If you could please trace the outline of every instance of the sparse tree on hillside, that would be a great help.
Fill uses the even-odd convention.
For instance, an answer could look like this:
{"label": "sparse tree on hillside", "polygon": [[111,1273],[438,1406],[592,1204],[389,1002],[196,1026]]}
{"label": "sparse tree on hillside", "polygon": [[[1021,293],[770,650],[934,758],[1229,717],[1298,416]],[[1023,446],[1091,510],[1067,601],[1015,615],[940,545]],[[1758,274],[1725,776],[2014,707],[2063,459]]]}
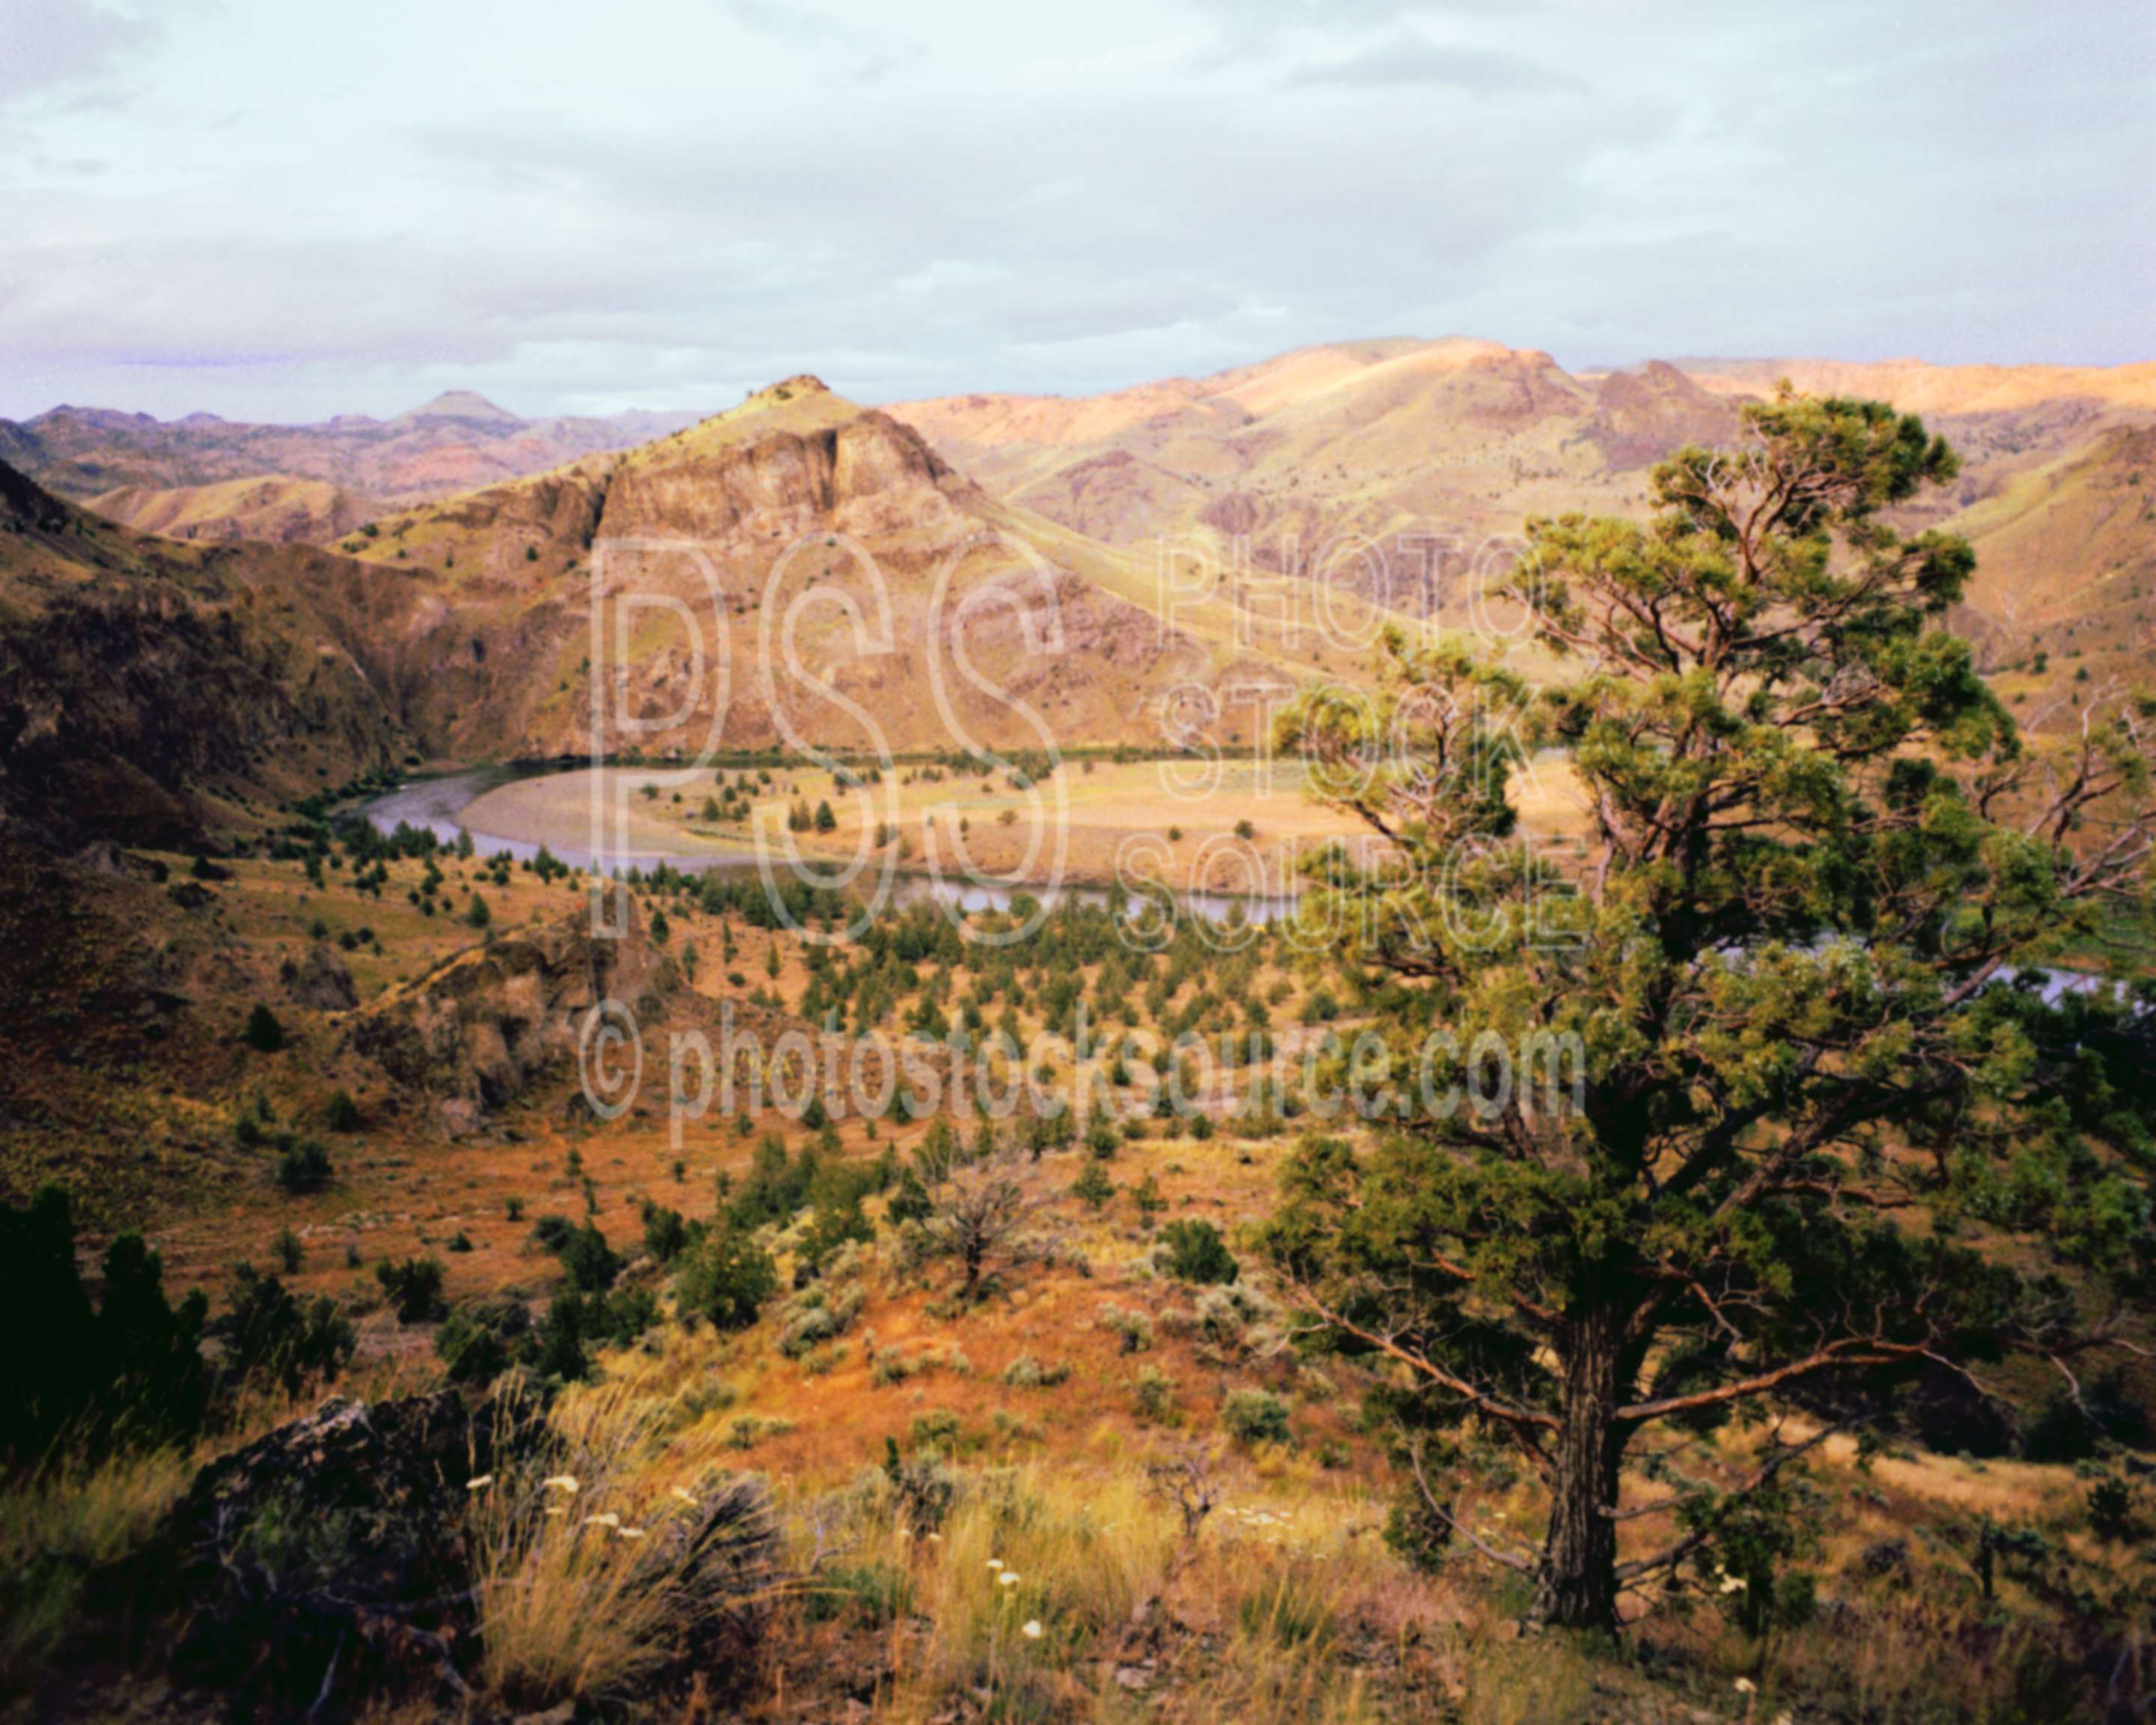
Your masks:
{"label": "sparse tree on hillside", "polygon": [[[1432,1513],[1533,1582],[1533,1615],[1551,1624],[1614,1628],[1621,1592],[1712,1561],[1751,1490],[1767,1492],[1796,1450],[1774,1433],[1723,1486],[1638,1488],[1681,1436],[1802,1399],[1817,1420],[1884,1417],[1898,1383],[1926,1370],[1987,1382],[1981,1363],[2022,1349],[2069,1367],[2150,1284],[2148,1020],[2106,993],[2046,997],[2025,957],[2133,910],[2151,854],[2150,707],[2092,713],[2062,752],[2030,750],[1941,619],[1966,588],[1974,557],[1958,538],[1896,531],[1880,512],[1953,475],[1955,458],[1915,419],[1877,404],[1784,395],[1750,408],[1741,448],[1683,451],[1656,470],[1652,523],[1573,516],[1536,522],[1507,592],[1561,676],[1543,690],[1452,648],[1389,642],[1391,687],[1375,709],[1313,692],[1282,721],[1281,740],[1322,766],[1330,796],[1391,841],[1389,855],[1323,860],[1309,910],[1349,934],[1346,957],[1392,979],[1374,1002],[1408,1075],[1436,1029],[1457,1039],[1432,1067],[1439,1087],[1481,1078],[1488,1108],[1404,1106],[1367,1153],[1323,1139],[1297,1153],[1269,1245],[1304,1306],[1342,1346],[1383,1359],[1416,1388],[1395,1405]],[[1426,1471],[1435,1433],[1464,1422],[1511,1445],[1548,1486],[1551,1512],[1539,1553],[1509,1550],[1452,1522],[1447,1483]],[[1519,834],[1514,781],[1537,746],[1562,745],[1588,812],[1584,855],[1558,856]],[[1544,1036],[1578,1038],[1580,1106],[1544,1107],[1517,1066],[1509,1091],[1467,1057],[1486,1031],[1516,1055]],[[1638,1555],[1618,1553],[1620,1520],[1640,1529]]]}
{"label": "sparse tree on hillside", "polygon": [[989,1275],[1042,1259],[1053,1251],[1057,1237],[1045,1219],[1063,1195],[1041,1179],[1031,1158],[1015,1147],[1005,1147],[973,1160],[955,1156],[925,1160],[918,1170],[927,1208],[915,1223],[932,1252],[957,1260],[961,1268],[960,1298],[973,1299]]}

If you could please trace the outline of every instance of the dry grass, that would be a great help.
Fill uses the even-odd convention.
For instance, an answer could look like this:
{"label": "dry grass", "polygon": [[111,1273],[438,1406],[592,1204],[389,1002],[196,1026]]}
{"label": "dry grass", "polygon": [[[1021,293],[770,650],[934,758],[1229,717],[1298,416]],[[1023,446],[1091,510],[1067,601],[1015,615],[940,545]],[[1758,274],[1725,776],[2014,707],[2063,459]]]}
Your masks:
{"label": "dry grass", "polygon": [[88,1572],[132,1552],[184,1492],[199,1459],[187,1450],[159,1450],[97,1462],[66,1459],[38,1477],[13,1482],[0,1498],[0,1692],[23,1693],[76,1623],[76,1606]]}
{"label": "dry grass", "polygon": [[[761,1491],[700,1462],[693,1447],[667,1443],[669,1404],[626,1375],[566,1397],[528,1456],[474,1492],[470,1517],[483,1653],[480,1673],[488,1692],[511,1705],[543,1707],[563,1701],[616,1698],[648,1683],[683,1657],[732,1636],[745,1642],[774,1584],[769,1559],[772,1535]],[[501,1417],[511,1420],[537,1417],[505,1404]]]}

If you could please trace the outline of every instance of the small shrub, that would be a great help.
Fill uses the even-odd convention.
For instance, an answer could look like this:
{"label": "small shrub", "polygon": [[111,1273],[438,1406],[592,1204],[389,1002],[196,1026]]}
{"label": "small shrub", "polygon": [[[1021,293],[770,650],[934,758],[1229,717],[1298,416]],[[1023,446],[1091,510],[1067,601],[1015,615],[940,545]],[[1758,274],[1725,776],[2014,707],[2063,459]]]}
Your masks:
{"label": "small shrub", "polygon": [[2114,1476],[2098,1480],[2087,1492],[2086,1507],[2091,1529],[2098,1539],[2109,1543],[2123,1542],[2133,1538],[2137,1530],[2134,1499],[2131,1486],[2123,1479]]}
{"label": "small shrub", "polygon": [[529,1312],[521,1300],[506,1298],[456,1307],[436,1332],[434,1346],[452,1383],[486,1384],[518,1363],[533,1329]]}
{"label": "small shrub", "polygon": [[1006,1385],[1015,1388],[1048,1388],[1060,1384],[1071,1376],[1071,1368],[1067,1363],[1043,1363],[1027,1353],[1018,1357],[1004,1371],[1002,1379]]}
{"label": "small shrub", "polygon": [[332,1163],[325,1147],[311,1139],[297,1142],[281,1153],[275,1173],[280,1184],[289,1193],[303,1194],[316,1192],[326,1185],[332,1177]]}
{"label": "small shrub", "polygon": [[1154,1334],[1152,1321],[1142,1313],[1132,1312],[1118,1307],[1111,1307],[1103,1311],[1098,1320],[1101,1327],[1116,1334],[1120,1339],[1122,1353],[1133,1353],[1149,1350],[1153,1346]]}
{"label": "small shrub", "polygon": [[940,1529],[957,1497],[957,1477],[935,1456],[902,1459],[896,1438],[886,1437],[884,1473],[904,1522],[916,1534],[925,1534]]}
{"label": "small shrub", "polygon": [[1088,1160],[1071,1189],[1072,1194],[1096,1211],[1112,1200],[1117,1189],[1101,1163],[1096,1160]]}
{"label": "small shrub", "polygon": [[411,1325],[435,1321],[445,1315],[446,1307],[442,1295],[444,1271],[440,1261],[429,1257],[394,1263],[386,1260],[377,1266],[376,1276],[393,1306],[399,1323]]}
{"label": "small shrub", "polygon": [[266,1054],[279,1051],[285,1046],[285,1033],[280,1019],[266,1004],[257,1004],[249,1014],[242,1033],[243,1040],[247,1045],[259,1052]]}
{"label": "small shrub", "polygon": [[1231,1393],[1224,1405],[1221,1416],[1222,1427],[1236,1443],[1245,1445],[1267,1443],[1288,1444],[1291,1440],[1288,1404],[1277,1396],[1260,1389],[1245,1389]]}
{"label": "small shrub", "polygon": [[725,1440],[731,1448],[746,1450],[769,1439],[784,1435],[795,1429],[794,1422],[781,1417],[746,1414],[735,1417],[726,1426]]}
{"label": "small shrub", "polygon": [[1157,1368],[1150,1366],[1142,1368],[1132,1384],[1132,1409],[1139,1417],[1158,1425],[1176,1424],[1178,1416],[1178,1397],[1173,1380]]}
{"label": "small shrub", "polygon": [[329,1129],[343,1134],[358,1131],[362,1123],[362,1116],[357,1104],[347,1091],[341,1088],[333,1091],[326,1106],[325,1120]]}
{"label": "small shrub", "polygon": [[1228,1249],[1218,1228],[1208,1220],[1179,1219],[1166,1223],[1159,1231],[1161,1257],[1168,1274],[1179,1281],[1194,1285],[1229,1285],[1240,1277],[1240,1265]]}
{"label": "small shrub", "polygon": [[242,1382],[273,1381],[290,1396],[297,1396],[305,1387],[336,1378],[357,1345],[353,1332],[333,1300],[321,1296],[304,1307],[275,1276],[262,1276],[244,1264],[234,1270],[237,1288],[229,1309],[211,1327],[224,1345],[226,1371]]}
{"label": "small shrub", "polygon": [[613,1286],[622,1268],[622,1260],[612,1250],[596,1224],[588,1221],[572,1230],[556,1251],[571,1286],[581,1292],[603,1292]]}
{"label": "small shrub", "polygon": [[671,1265],[690,1244],[691,1235],[688,1224],[680,1212],[646,1202],[643,1210],[644,1237],[646,1251],[658,1264]]}

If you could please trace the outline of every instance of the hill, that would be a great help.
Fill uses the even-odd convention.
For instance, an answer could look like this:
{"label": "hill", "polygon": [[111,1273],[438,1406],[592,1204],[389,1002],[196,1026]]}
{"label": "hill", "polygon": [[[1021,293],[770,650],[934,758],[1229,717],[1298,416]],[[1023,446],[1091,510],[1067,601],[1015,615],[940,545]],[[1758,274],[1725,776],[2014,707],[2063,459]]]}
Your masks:
{"label": "hill", "polygon": [[[630,413],[604,418],[522,418],[470,392],[450,392],[386,421],[349,414],[309,425],[234,423],[203,413],[163,422],[149,415],[63,405],[22,422],[0,420],[0,458],[48,488],[78,501],[102,503],[149,530],[165,531],[158,519],[180,526],[186,536],[284,536],[327,541],[382,507],[441,495],[549,468],[585,454],[627,447],[675,429],[694,417],[685,413]],[[289,506],[300,481],[316,481],[351,497],[325,507],[315,496],[300,511],[266,506],[229,482],[272,480],[280,485],[280,506]]]}
{"label": "hill", "polygon": [[[698,644],[729,683],[722,714],[716,685],[642,740],[646,750],[762,747],[798,739],[838,747],[947,747],[1162,742],[1161,701],[1173,688],[1201,686],[1223,709],[1268,697],[1315,669],[1359,675],[1358,655],[1310,644],[1309,633],[1244,604],[1227,584],[1180,593],[1155,558],[1101,542],[979,486],[906,425],[803,376],[770,387],[734,409],[615,458],[600,458],[400,512],[339,542],[356,558],[429,572],[483,650],[446,664],[439,730],[458,754],[583,752],[592,746],[591,608],[596,547],[608,594],[629,577],[640,593],[678,600],[699,620],[695,644],[684,622],[648,614],[632,649],[628,700],[640,712],[663,713],[676,704]],[[1259,717],[1222,717],[1220,734],[1255,737]]]}
{"label": "hill", "polygon": [[1638,490],[1636,471],[1686,439],[1724,435],[1736,423],[1729,404],[1666,365],[1596,382],[1568,375],[1548,354],[1469,339],[1400,341],[1312,347],[1199,380],[1176,380],[1085,400],[981,396],[897,403],[891,410],[1002,494],[1068,524],[1126,543],[1160,533],[1250,541],[1260,563],[1292,562],[1289,545],[1308,547],[1342,531],[1378,535],[1416,525],[1476,536],[1516,531],[1522,516],[1536,510],[1616,506]]}
{"label": "hill", "polygon": [[[1643,511],[1647,470],[1680,445],[1731,439],[1743,400],[1763,397],[1784,377],[1801,390],[1881,398],[1923,414],[1964,455],[1960,484],[1908,515],[1970,536],[1980,558],[1979,577],[1961,625],[1984,641],[1994,670],[2061,645],[2120,603],[2147,558],[2145,522],[2127,503],[2141,436],[2156,426],[2156,364],[2095,368],[1855,363],[1794,359],[1653,361],[1632,369],[1570,374],[1544,353],[1478,341],[1394,339],[1310,347],[1201,379],[1173,378],[1090,398],[967,395],[896,403],[889,409],[1002,498],[1115,545],[1194,544],[1259,569],[1340,579],[1366,537],[1400,546],[1409,533],[1440,536],[1438,615],[1455,625],[1469,620],[1473,565],[1533,514]],[[2105,644],[2113,663],[2146,667],[2148,645],[2137,621]],[[1406,608],[1396,566],[1390,594],[1350,575],[1364,595]]]}
{"label": "hill", "polygon": [[137,842],[182,843],[207,824],[246,819],[246,804],[327,789],[401,762],[408,749],[401,691],[425,669],[424,650],[407,658],[405,630],[416,583],[381,578],[312,548],[255,544],[188,545],[136,534],[54,496],[9,468],[0,468],[0,813],[56,841],[114,834]]}
{"label": "hill", "polygon": [[82,500],[90,510],[136,530],[169,537],[198,540],[254,539],[278,543],[323,543],[354,530],[383,510],[382,503],[323,480],[274,474],[198,485],[168,488],[125,485]]}

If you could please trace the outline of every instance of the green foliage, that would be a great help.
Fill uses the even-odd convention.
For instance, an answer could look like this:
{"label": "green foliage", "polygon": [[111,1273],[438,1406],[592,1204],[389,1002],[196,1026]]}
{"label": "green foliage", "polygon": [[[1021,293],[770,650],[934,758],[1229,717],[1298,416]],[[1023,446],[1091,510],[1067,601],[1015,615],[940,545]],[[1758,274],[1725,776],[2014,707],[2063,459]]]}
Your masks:
{"label": "green foliage", "polygon": [[1007,1367],[1003,1375],[1004,1384],[1013,1388],[1052,1388],[1068,1380],[1071,1373],[1071,1368],[1065,1362],[1044,1363],[1029,1353],[1021,1353]]}
{"label": "green foliage", "polygon": [[161,1259],[136,1233],[115,1238],[103,1258],[103,1299],[94,1307],[76,1272],[72,1207],[61,1188],[48,1184],[23,1209],[0,1208],[0,1308],[12,1317],[6,1395],[0,1397],[0,1461],[34,1463],[63,1433],[71,1434],[94,1453],[122,1443],[187,1438],[200,1426],[208,1403],[210,1383],[198,1347],[208,1304],[198,1292],[172,1306],[163,1293]]}
{"label": "green foliage", "polygon": [[844,1622],[870,1629],[880,1629],[911,1615],[913,1609],[913,1584],[905,1569],[891,1563],[874,1562],[832,1565],[817,1570],[803,1594],[810,1622]]}
{"label": "green foliage", "polygon": [[1117,1189],[1104,1167],[1096,1160],[1089,1159],[1082,1168],[1079,1177],[1071,1188],[1072,1194],[1096,1211],[1111,1201]]}
{"label": "green foliage", "polygon": [[528,1309],[521,1299],[507,1298],[457,1307],[436,1332],[434,1347],[451,1382],[485,1385],[522,1360],[533,1327]]}
{"label": "green foliage", "polygon": [[1812,1576],[1791,1566],[1794,1559],[1817,1550],[1817,1495],[1784,1470],[1772,1483],[1744,1493],[1697,1495],[1683,1507],[1682,1517],[1691,1534],[1701,1541],[1689,1560],[1705,1594],[1745,1634],[1757,1640],[1777,1627],[1795,1627],[1810,1620],[1815,1594]]}
{"label": "green foliage", "polygon": [[721,1331],[743,1328],[755,1322],[762,1308],[776,1291],[778,1274],[772,1257],[748,1232],[732,1226],[714,1229],[686,1256],[675,1283],[676,1296],[684,1317],[700,1317]]}
{"label": "green foliage", "polygon": [[349,1133],[359,1130],[362,1123],[361,1111],[356,1101],[347,1091],[341,1088],[332,1092],[325,1107],[325,1122],[329,1129],[341,1133]]}
{"label": "green foliage", "polygon": [[572,1289],[583,1293],[603,1292],[612,1287],[622,1268],[622,1260],[611,1249],[597,1224],[588,1221],[567,1230],[554,1249]]}
{"label": "green foliage", "polygon": [[545,1317],[518,1352],[518,1362],[542,1378],[571,1382],[590,1375],[590,1349],[598,1345],[628,1345],[659,1321],[656,1301],[647,1290],[630,1288],[613,1294],[564,1290],[552,1298]]}
{"label": "green foliage", "polygon": [[235,1291],[229,1307],[209,1329],[224,1344],[226,1372],[240,1383],[263,1380],[276,1384],[288,1396],[296,1397],[308,1387],[336,1378],[357,1346],[353,1332],[332,1299],[321,1296],[303,1305],[275,1276],[264,1276],[244,1264],[235,1270]]}
{"label": "green foliage", "polygon": [[410,1325],[438,1321],[448,1310],[443,1297],[444,1267],[437,1259],[428,1257],[393,1262],[385,1260],[376,1266],[376,1275],[401,1324]]}
{"label": "green foliage", "polygon": [[646,1200],[642,1213],[645,1250],[651,1258],[662,1266],[672,1264],[691,1243],[691,1229],[680,1213]]}
{"label": "green foliage", "polygon": [[1281,1399],[1261,1389],[1245,1389],[1232,1392],[1222,1406],[1221,1427],[1235,1442],[1247,1445],[1264,1443],[1286,1444],[1292,1440],[1289,1405]]}
{"label": "green foliage", "polygon": [[[1467,1420],[1529,1455],[1556,1494],[1534,1609],[1558,1623],[1614,1626],[1614,1491],[1627,1445],[1658,1420],[1712,1425],[1756,1397],[1824,1396],[1881,1422],[1926,1363],[2051,1349],[2072,1329],[2063,1276],[2089,1289],[2087,1310],[2156,1292],[2156,1236],[2148,1185],[2151,1080],[2121,999],[2017,986],[2015,965],[2046,943],[2143,904],[2149,730],[2140,711],[2102,715],[2050,758],[2025,743],[1945,620],[1974,567],[1960,540],[1890,526],[1881,512],[1954,475],[1954,456],[1917,420],[1878,403],[1783,396],[1746,408],[1742,449],[1681,450],[1653,474],[1653,520],[1536,519],[1504,593],[1559,675],[1541,689],[1450,643],[1387,638],[1385,690],[1373,703],[1313,691],[1283,716],[1275,743],[1310,760],[1329,800],[1395,835],[1383,853],[1318,857],[1304,906],[1366,988],[1396,1091],[1372,1146],[1313,1137],[1290,1158],[1265,1250],[1318,1300],[1343,1348],[1380,1337],[1419,1388],[1395,1409],[1412,1430]],[[1559,857],[1520,832],[1518,783],[1546,749],[1563,750],[1589,818],[1582,855]]]}
{"label": "green foliage", "polygon": [[275,1177],[286,1191],[296,1194],[316,1192],[328,1184],[334,1173],[326,1147],[313,1139],[303,1139],[291,1144],[280,1153]]}
{"label": "green foliage", "polygon": [[277,1052],[285,1046],[285,1038],[281,1023],[269,1006],[258,1003],[250,1011],[242,1032],[242,1039],[249,1047],[264,1054]]}
{"label": "green foliage", "polygon": [[1168,1274],[1178,1281],[1197,1285],[1235,1283],[1240,1276],[1240,1266],[1228,1249],[1218,1227],[1208,1220],[1179,1219],[1166,1223],[1158,1232],[1164,1266]]}
{"label": "green foliage", "polygon": [[1149,1365],[1141,1368],[1131,1383],[1132,1409],[1138,1418],[1157,1425],[1171,1425],[1180,1422],[1178,1399],[1173,1379],[1158,1368]]}

